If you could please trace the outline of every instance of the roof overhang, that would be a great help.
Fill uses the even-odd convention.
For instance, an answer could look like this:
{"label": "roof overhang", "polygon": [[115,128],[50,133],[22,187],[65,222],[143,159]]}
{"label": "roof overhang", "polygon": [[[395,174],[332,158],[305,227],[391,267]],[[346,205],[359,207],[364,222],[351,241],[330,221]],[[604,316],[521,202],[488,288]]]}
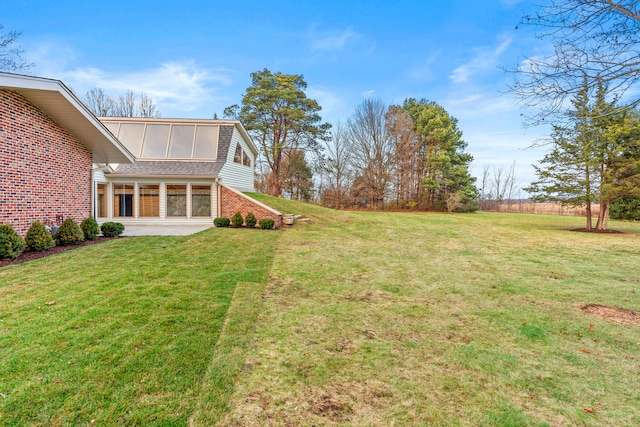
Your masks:
{"label": "roof overhang", "polygon": [[93,162],[98,163],[130,163],[134,161],[134,157],[118,139],[112,134],[61,81],[50,79],[6,73],[0,73],[0,89],[6,89],[14,91],[23,96],[47,115],[59,125],[75,137],[93,153]]}
{"label": "roof overhang", "polygon": [[199,175],[177,174],[173,175],[167,174],[124,174],[110,173],[105,175],[110,179],[117,179],[121,181],[129,179],[151,178],[156,179],[182,179],[186,180],[191,179],[203,179],[214,180],[219,178],[218,176],[206,175]]}

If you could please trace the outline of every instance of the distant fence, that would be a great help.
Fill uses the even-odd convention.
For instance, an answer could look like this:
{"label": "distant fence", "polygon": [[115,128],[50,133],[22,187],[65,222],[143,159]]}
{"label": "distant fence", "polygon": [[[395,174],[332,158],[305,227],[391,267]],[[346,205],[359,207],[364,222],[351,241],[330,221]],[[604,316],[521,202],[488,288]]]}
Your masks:
{"label": "distant fence", "polygon": [[[504,201],[501,203],[494,201],[482,201],[479,208],[484,211],[520,213],[541,214],[550,214],[570,216],[581,216],[586,217],[586,209],[583,207],[576,207],[564,206],[558,203],[536,203],[526,200],[515,200],[511,201]],[[592,216],[597,216],[599,212],[599,204],[592,204]]]}

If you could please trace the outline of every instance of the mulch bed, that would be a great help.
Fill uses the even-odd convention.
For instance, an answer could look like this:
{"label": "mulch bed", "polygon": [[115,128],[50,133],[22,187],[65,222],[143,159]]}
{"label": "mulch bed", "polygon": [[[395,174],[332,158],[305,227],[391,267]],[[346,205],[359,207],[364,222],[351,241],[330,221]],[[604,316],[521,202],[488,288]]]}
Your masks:
{"label": "mulch bed", "polygon": [[47,251],[37,252],[26,250],[15,260],[9,259],[4,259],[0,260],[0,268],[5,266],[19,264],[41,258],[71,250],[81,247],[101,243],[118,238],[124,238],[122,237],[99,237],[94,240],[86,240],[76,245],[60,246],[55,246],[51,249]]}
{"label": "mulch bed", "polygon": [[568,231],[581,232],[593,233],[604,234],[627,234],[623,232],[622,231],[606,229],[608,230],[599,230],[593,229],[589,230],[585,228],[574,228],[576,229],[571,229]]}
{"label": "mulch bed", "polygon": [[606,306],[598,304],[587,304],[581,307],[582,310],[587,313],[619,324],[631,324],[640,326],[640,314],[634,312],[634,311],[623,308]]}

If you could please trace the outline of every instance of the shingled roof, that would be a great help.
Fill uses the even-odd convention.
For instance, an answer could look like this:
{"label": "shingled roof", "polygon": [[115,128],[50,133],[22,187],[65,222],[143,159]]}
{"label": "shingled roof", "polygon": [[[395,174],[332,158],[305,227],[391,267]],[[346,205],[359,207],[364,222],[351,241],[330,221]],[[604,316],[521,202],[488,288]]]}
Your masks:
{"label": "shingled roof", "polygon": [[202,177],[213,178],[218,177],[224,161],[207,162],[191,161],[149,161],[139,160],[131,164],[120,164],[113,173],[108,173],[109,176],[152,177],[167,176],[170,177]]}

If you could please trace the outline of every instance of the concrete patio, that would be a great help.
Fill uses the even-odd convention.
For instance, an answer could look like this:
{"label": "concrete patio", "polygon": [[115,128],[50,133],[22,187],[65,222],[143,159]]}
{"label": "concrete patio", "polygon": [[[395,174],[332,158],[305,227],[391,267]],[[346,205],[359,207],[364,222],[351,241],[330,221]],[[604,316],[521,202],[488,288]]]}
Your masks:
{"label": "concrete patio", "polygon": [[214,225],[126,225],[122,236],[181,236],[190,235],[210,228]]}

